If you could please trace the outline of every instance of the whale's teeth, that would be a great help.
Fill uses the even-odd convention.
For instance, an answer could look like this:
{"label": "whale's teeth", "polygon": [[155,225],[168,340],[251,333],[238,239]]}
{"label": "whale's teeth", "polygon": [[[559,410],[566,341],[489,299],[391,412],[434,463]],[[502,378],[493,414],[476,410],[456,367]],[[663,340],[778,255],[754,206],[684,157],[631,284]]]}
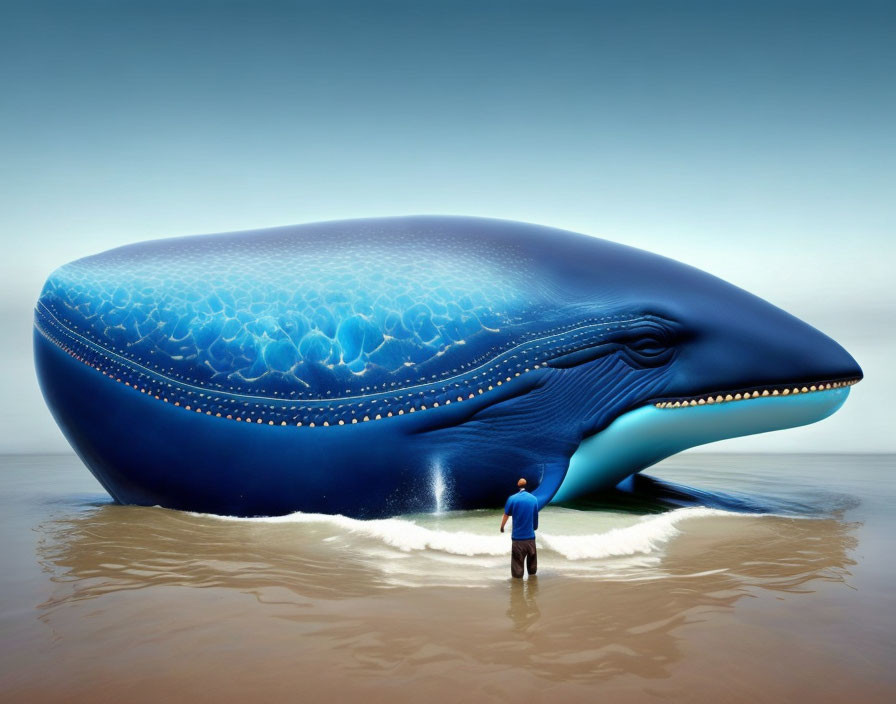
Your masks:
{"label": "whale's teeth", "polygon": [[743,397],[741,393],[738,393],[734,395],[734,400],[741,400]]}
{"label": "whale's teeth", "polygon": [[378,413],[375,417],[375,420],[380,420],[382,416],[379,414]]}
{"label": "whale's teeth", "polygon": [[724,397],[725,402],[726,401],[733,401],[733,396],[730,394],[729,394]]}
{"label": "whale's teeth", "polygon": [[345,424],[343,419],[341,419],[338,421],[338,425],[343,425]]}

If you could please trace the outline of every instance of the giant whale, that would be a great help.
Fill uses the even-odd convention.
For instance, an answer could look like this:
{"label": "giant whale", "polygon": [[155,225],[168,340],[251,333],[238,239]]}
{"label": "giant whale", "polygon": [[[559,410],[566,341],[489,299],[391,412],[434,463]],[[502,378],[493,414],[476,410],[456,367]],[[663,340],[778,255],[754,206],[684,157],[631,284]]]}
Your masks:
{"label": "giant whale", "polygon": [[242,516],[307,511],[368,517],[434,509],[500,506],[520,475],[527,478],[543,506],[611,486],[672,453],[720,439],[812,423],[838,410],[863,372],[844,348],[811,326],[740,288],[678,261],[590,236],[524,223],[478,218],[420,216],[328,222],[254,231],[158,240],[122,247],[64,265],[49,276],[36,305],[34,335],[36,369],[45,399],[68,441],[103,486],[118,502]]}

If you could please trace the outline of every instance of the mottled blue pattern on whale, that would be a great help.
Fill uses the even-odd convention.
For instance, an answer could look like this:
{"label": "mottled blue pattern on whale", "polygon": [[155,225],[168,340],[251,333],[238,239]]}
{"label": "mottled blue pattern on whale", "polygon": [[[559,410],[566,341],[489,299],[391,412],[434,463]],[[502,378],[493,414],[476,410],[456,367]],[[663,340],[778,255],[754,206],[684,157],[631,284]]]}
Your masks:
{"label": "mottled blue pattern on whale", "polygon": [[70,324],[144,363],[164,358],[169,372],[192,381],[221,381],[229,389],[263,393],[328,388],[341,393],[370,389],[390,374],[405,385],[424,377],[421,366],[478,336],[498,344],[514,339],[508,328],[543,313],[543,308],[552,303],[551,291],[531,289],[531,257],[478,240],[460,240],[435,232],[418,242],[372,228],[351,237],[325,226],[302,232],[280,230],[256,235],[172,240],[121,249],[75,262],[53,273],[42,296],[42,303],[66,316]]}
{"label": "mottled blue pattern on whale", "polygon": [[114,497],[121,501],[246,515],[306,510],[376,515],[431,508],[433,481],[449,488],[452,507],[495,506],[520,474],[531,479],[543,503],[557,492],[574,457],[575,486],[601,487],[692,443],[819,420],[843,401],[812,401],[802,413],[764,414],[765,423],[724,421],[725,432],[695,434],[693,442],[679,429],[648,453],[614,453],[623,459],[582,481],[580,444],[603,431],[608,443],[616,420],[637,409],[714,403],[718,392],[740,399],[805,382],[818,399],[862,375],[857,365],[839,345],[804,323],[732,285],[678,262],[595,238],[533,225],[471,218],[416,217],[322,223],[252,232],[162,240],[124,247],[68,264],[50,275],[35,311],[35,353],[42,390],[69,441]]}

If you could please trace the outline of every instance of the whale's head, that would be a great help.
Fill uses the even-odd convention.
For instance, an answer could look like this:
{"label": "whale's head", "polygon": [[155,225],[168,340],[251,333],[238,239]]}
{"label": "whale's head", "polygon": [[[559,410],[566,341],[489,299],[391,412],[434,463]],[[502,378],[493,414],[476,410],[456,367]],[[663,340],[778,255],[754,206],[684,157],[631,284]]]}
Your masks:
{"label": "whale's head", "polygon": [[[600,239],[565,233],[557,236],[537,255],[545,269],[551,271],[556,295],[569,318],[610,313],[632,322],[617,330],[609,330],[574,351],[547,362],[550,366],[580,368],[579,393],[599,399],[600,407],[586,406],[581,439],[558,488],[555,478],[542,492],[560,502],[589,490],[608,488],[632,473],[682,449],[722,439],[809,424],[831,415],[844,403],[851,386],[863,377],[861,367],[841,345],[815,328],[774,305],[711,274],[672,259]],[[606,366],[600,375],[587,375],[587,367],[614,356],[618,363]]]}
{"label": "whale's head", "polygon": [[[775,306],[708,273],[665,257],[593,237],[521,223],[471,218],[413,217],[338,222],[149,242],[116,249],[65,265],[51,275],[36,307],[38,370],[45,390],[57,389],[70,372],[56,369],[46,348],[56,347],[125,389],[176,408],[209,416],[208,437],[235,438],[227,421],[253,425],[253,446],[284,444],[291,456],[319,457],[318,464],[361,464],[424,474],[433,466],[453,477],[455,495],[465,506],[492,505],[506,490],[507,474],[528,476],[542,501],[566,499],[594,488],[606,487],[672,453],[713,440],[811,423],[835,412],[862,373],[854,359],[831,338]],[[102,423],[83,423],[86,391],[79,396],[47,393],[52,408],[75,445],[99,447]],[[153,426],[149,414],[138,423]]]}

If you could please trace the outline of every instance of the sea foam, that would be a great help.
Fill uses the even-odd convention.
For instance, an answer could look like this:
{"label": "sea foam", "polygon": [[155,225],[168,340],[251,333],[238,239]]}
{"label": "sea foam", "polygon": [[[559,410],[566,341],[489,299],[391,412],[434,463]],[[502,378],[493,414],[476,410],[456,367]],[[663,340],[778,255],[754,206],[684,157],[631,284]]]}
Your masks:
{"label": "sea foam", "polygon": [[[355,519],[340,515],[295,513],[284,516],[247,518],[215,516],[208,514],[196,514],[221,520],[260,523],[299,524],[323,524],[342,530],[347,535],[355,535],[376,540],[404,552],[433,551],[466,556],[493,556],[506,555],[510,547],[509,535],[490,535],[465,531],[452,531],[421,526],[412,520],[400,518],[368,520]],[[677,525],[684,520],[709,517],[730,516],[756,517],[758,514],[744,514],[703,507],[688,507],[645,517],[633,525],[609,529],[604,532],[580,535],[555,535],[548,532],[538,532],[537,541],[539,547],[559,554],[569,560],[594,559],[652,554],[680,532]]]}

